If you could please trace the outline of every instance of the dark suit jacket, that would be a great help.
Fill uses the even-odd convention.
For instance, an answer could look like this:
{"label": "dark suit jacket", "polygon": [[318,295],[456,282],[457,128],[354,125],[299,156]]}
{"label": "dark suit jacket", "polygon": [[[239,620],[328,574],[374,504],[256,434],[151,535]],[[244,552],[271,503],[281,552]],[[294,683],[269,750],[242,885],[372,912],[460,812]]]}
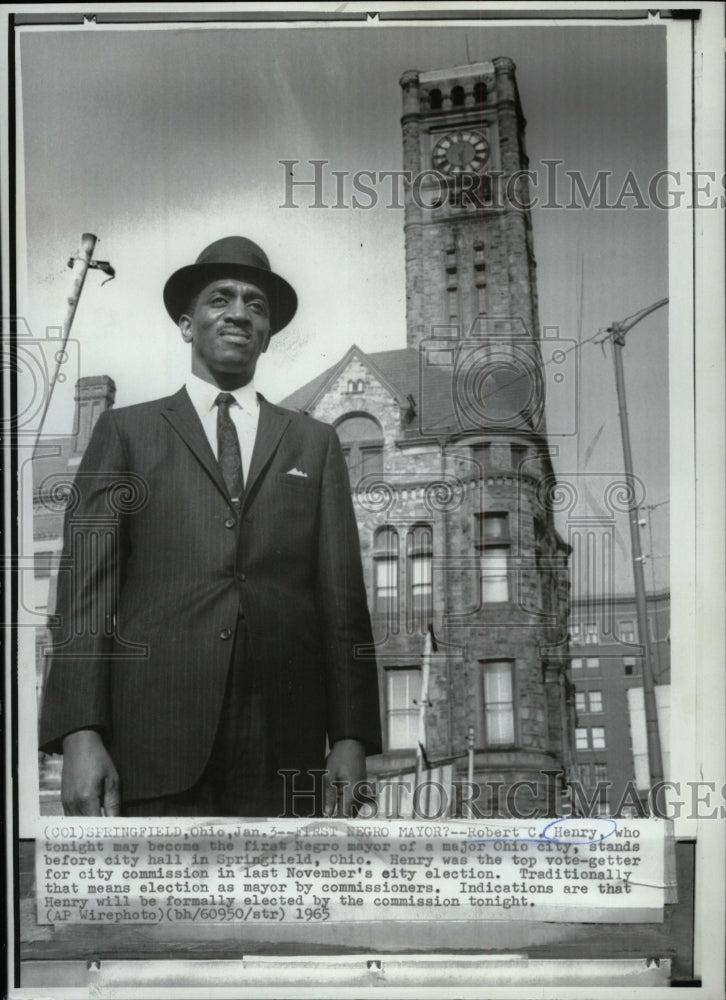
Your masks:
{"label": "dark suit jacket", "polygon": [[198,780],[208,758],[222,706],[234,632],[240,606],[246,617],[254,660],[264,676],[265,698],[280,767],[322,767],[326,735],[331,745],[341,738],[361,739],[370,754],[380,752],[380,727],[376,672],[358,539],[345,463],[335,430],[308,417],[261,401],[259,425],[240,516],[231,504],[216,460],[185,388],[169,398],[105,412],[99,419],[76,476],[66,516],[65,541],[59,580],[53,663],[44,695],[40,743],[47,752],[58,752],[64,734],[93,726],[103,731],[120,774],[124,799],[154,797],[182,791]]}

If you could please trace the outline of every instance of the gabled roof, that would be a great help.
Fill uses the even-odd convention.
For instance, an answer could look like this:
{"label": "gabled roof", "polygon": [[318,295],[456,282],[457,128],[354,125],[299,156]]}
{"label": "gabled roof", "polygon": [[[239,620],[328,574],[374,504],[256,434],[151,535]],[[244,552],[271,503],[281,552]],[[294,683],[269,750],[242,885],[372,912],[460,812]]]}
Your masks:
{"label": "gabled roof", "polygon": [[[407,406],[409,395],[415,400],[416,407],[420,408],[422,392],[425,397],[427,427],[447,432],[456,430],[457,426],[453,410],[451,378],[448,372],[432,369],[427,372],[425,380],[419,374],[419,351],[409,348],[367,354],[354,345],[339,362],[325,371],[281,401],[280,405],[304,411],[310,410],[344,369],[355,354],[389,390],[402,406]],[[415,419],[407,432],[417,434],[419,430],[419,421]]]}
{"label": "gabled roof", "polygon": [[[481,388],[481,379],[475,366],[469,374],[460,372],[456,378],[452,365],[444,365],[415,349],[409,348],[367,354],[354,345],[337,364],[331,367],[281,401],[281,405],[304,411],[311,410],[353,357],[357,355],[392,393],[402,406],[407,406],[410,396],[415,402],[416,416],[404,430],[405,438],[446,436],[479,429],[476,425],[462,426],[456,414],[456,402],[466,410],[467,394],[472,394],[472,414],[475,421],[483,416],[474,402],[476,394]],[[513,382],[505,383],[494,391],[501,393],[505,411],[515,412],[521,403],[519,387]],[[532,434],[532,428],[522,425],[519,429]]]}
{"label": "gabled roof", "polygon": [[[354,344],[337,364],[327,369],[308,383],[281,401],[280,405],[305,411],[312,410],[319,400],[345,369],[353,358],[357,357],[390,392],[393,397],[397,399],[400,405],[406,405],[408,392],[403,392],[397,377],[403,367],[417,365],[417,355],[415,351],[403,350],[367,354]],[[409,355],[413,357],[406,362],[391,365],[387,362],[393,355]],[[412,380],[405,378],[406,385]]]}

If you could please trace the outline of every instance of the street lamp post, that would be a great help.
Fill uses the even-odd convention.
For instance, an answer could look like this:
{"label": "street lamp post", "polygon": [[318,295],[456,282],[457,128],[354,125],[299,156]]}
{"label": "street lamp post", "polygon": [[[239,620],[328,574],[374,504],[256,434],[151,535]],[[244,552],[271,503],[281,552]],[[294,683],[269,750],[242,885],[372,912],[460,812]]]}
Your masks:
{"label": "street lamp post", "polygon": [[[643,691],[650,779],[650,788],[664,780],[654,680],[653,661],[648,624],[642,553],[639,530],[637,506],[635,502],[628,512],[639,637],[644,650],[643,665]],[[626,335],[632,327],[648,315],[668,303],[668,298],[664,298],[626,319],[613,322],[608,331],[611,335],[613,346],[613,357],[625,470],[628,481],[633,481],[633,467],[622,354]]]}

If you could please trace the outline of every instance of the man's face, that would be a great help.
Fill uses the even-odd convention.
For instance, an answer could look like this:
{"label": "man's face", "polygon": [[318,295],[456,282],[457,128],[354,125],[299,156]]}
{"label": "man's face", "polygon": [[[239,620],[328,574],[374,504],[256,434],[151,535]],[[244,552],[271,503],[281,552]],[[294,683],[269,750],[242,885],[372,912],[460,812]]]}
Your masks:
{"label": "man's face", "polygon": [[266,351],[270,337],[269,305],[265,293],[251,282],[231,278],[215,280],[201,290],[189,312],[180,316],[179,325],[184,341],[192,345],[192,372],[199,377],[224,389],[232,389],[245,385],[253,378],[259,356]]}

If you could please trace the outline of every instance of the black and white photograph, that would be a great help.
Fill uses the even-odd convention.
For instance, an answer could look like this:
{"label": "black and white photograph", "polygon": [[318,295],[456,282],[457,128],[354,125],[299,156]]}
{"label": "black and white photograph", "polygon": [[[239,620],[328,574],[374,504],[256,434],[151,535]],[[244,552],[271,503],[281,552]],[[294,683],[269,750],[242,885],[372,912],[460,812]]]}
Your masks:
{"label": "black and white photograph", "polygon": [[462,4],[218,4],[209,10],[162,4],[7,6],[2,178],[7,800],[9,996],[283,996],[388,994],[408,986],[423,996],[570,995],[724,995],[726,819],[724,642],[723,5],[623,9],[612,4]]}

